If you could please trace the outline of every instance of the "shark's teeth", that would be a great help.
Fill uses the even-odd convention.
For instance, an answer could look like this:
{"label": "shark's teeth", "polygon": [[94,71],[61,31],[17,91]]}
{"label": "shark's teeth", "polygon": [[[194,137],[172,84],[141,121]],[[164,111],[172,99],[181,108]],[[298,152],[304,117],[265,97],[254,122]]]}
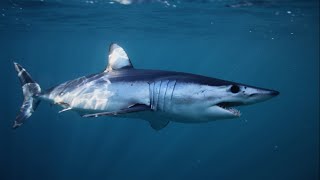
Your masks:
{"label": "shark's teeth", "polygon": [[226,108],[227,110],[233,113],[233,114],[237,116],[241,116],[241,112],[238,110],[234,108]]}
{"label": "shark's teeth", "polygon": [[232,107],[229,107],[218,105],[220,107],[226,110],[227,110],[232,113],[236,116],[241,116],[241,112],[237,109]]}

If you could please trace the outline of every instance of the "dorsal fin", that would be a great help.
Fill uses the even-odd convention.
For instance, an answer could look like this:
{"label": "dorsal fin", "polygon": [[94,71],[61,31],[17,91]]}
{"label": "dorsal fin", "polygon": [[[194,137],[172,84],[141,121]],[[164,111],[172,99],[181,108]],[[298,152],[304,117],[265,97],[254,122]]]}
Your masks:
{"label": "dorsal fin", "polygon": [[109,48],[108,63],[108,65],[106,69],[105,68],[105,72],[108,71],[116,70],[133,68],[133,67],[129,58],[127,54],[122,47],[114,43],[112,43]]}

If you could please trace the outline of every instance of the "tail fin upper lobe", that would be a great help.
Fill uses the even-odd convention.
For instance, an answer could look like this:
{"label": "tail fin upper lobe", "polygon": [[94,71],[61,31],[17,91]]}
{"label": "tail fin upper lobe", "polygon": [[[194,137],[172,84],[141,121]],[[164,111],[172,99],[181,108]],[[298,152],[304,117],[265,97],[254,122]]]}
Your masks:
{"label": "tail fin upper lobe", "polygon": [[14,62],[14,67],[18,74],[18,77],[20,81],[24,97],[24,100],[19,112],[14,122],[13,128],[16,128],[22,125],[27,118],[29,118],[36,109],[40,101],[37,97],[41,90],[40,86],[32,79],[30,75],[22,66],[17,63]]}

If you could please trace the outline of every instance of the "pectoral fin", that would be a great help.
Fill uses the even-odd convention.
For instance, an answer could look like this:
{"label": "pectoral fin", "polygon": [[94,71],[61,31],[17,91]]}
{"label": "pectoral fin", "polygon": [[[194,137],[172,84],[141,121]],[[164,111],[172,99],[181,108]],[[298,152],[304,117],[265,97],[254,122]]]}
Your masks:
{"label": "pectoral fin", "polygon": [[151,110],[149,106],[142,104],[135,104],[128,107],[129,108],[122,109],[118,111],[108,112],[102,112],[90,114],[85,114],[81,116],[83,117],[94,117],[116,115],[130,113],[136,112],[143,111]]}
{"label": "pectoral fin", "polygon": [[60,113],[71,110],[73,108],[70,107],[66,107],[68,108],[65,108],[59,111],[58,113]]}
{"label": "pectoral fin", "polygon": [[169,121],[164,119],[154,119],[149,121],[151,127],[155,130],[157,130],[157,131],[162,129],[168,125]]}

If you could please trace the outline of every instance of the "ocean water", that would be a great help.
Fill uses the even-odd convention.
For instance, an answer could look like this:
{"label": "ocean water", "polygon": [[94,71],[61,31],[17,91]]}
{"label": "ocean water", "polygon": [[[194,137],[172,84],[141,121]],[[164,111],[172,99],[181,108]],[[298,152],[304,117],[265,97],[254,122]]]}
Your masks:
{"label": "ocean water", "polygon": [[[0,2],[0,72],[1,76],[0,101],[0,180],[23,179],[108,179],[112,180],[125,179],[150,179],[154,180],[169,179],[232,180],[278,180],[293,179],[315,180],[319,178],[319,1],[289,0],[248,0],[244,1],[230,0],[173,1],[151,0],[147,1],[137,0],[94,0],[90,1],[80,0],[9,0]],[[113,42],[120,44],[127,52],[135,68],[170,70],[193,73],[273,89],[280,91],[280,96],[265,102],[240,108],[242,114],[241,118],[197,124],[170,123],[167,127],[159,131],[154,131],[147,122],[140,120],[105,117],[85,119],[72,112],[56,113],[61,109],[43,102],[23,126],[15,130],[11,128],[16,115],[23,100],[22,92],[12,62],[16,61],[26,68],[35,80],[45,89],[74,78],[102,71],[105,67],[108,47]]]}

